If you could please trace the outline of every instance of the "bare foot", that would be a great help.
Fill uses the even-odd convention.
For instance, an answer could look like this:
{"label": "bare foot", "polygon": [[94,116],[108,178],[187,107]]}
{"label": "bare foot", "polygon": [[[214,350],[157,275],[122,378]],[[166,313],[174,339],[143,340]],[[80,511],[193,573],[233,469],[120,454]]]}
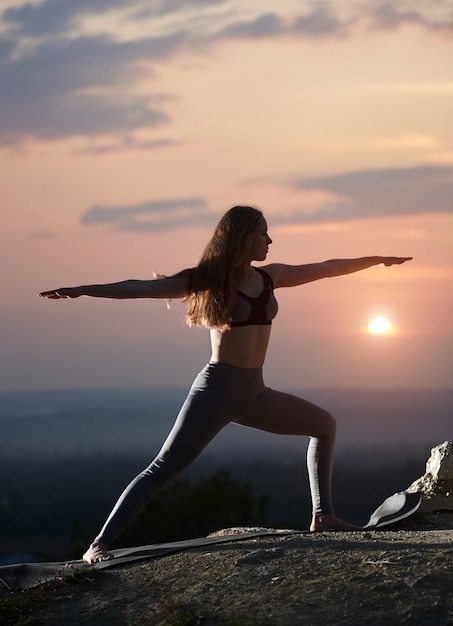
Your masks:
{"label": "bare foot", "polygon": [[329,514],[327,515],[314,515],[310,527],[310,532],[318,532],[330,530],[346,531],[359,530],[362,528],[348,523],[338,518],[333,514]]}
{"label": "bare foot", "polygon": [[110,560],[114,558],[113,554],[108,552],[108,546],[102,542],[94,541],[90,546],[86,553],[83,556],[83,561],[90,564],[102,561]]}

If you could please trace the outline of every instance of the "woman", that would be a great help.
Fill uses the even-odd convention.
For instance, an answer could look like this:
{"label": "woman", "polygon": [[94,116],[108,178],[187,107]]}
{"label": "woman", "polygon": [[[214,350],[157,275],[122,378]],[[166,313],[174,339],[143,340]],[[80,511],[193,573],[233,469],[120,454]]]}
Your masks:
{"label": "woman", "polygon": [[328,412],[302,399],[264,387],[262,369],[270,335],[272,320],[278,312],[274,289],[301,285],[315,280],[347,274],[380,264],[388,266],[405,262],[411,257],[371,257],[335,260],[303,265],[270,264],[260,268],[253,266],[252,261],[265,261],[271,243],[263,213],[253,207],[235,206],[221,218],[198,266],[169,277],[162,277],[152,280],[129,280],[111,284],[82,286],[42,292],[40,296],[53,299],[85,296],[115,298],[183,298],[187,306],[187,324],[207,327],[210,331],[212,351],[210,361],[197,377],[169,435],[153,462],[131,482],[120,497],[101,531],[83,557],[88,564],[112,558],[108,550],[112,543],[145,506],[156,491],[173,479],[197,457],[212,438],[230,421],[274,433],[310,436],[307,461],[313,512],[310,531],[349,530],[356,528],[336,517],[331,500],[331,481],[336,422]]}

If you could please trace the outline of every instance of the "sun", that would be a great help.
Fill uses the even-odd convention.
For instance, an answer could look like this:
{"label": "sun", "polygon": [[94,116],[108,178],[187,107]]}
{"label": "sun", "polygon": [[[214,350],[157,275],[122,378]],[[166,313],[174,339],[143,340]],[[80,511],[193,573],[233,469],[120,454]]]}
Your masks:
{"label": "sun", "polygon": [[372,334],[383,334],[387,333],[392,329],[392,325],[390,321],[384,317],[375,317],[369,322],[368,327],[368,331]]}

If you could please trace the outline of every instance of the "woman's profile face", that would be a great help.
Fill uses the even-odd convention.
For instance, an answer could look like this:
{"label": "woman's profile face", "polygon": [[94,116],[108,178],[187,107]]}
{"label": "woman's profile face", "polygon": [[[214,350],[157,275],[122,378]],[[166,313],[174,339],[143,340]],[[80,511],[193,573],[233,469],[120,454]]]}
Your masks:
{"label": "woman's profile face", "polygon": [[267,223],[264,217],[261,217],[257,226],[257,227],[252,235],[250,251],[251,261],[261,261],[265,260],[268,252],[268,248],[272,241],[268,234]]}

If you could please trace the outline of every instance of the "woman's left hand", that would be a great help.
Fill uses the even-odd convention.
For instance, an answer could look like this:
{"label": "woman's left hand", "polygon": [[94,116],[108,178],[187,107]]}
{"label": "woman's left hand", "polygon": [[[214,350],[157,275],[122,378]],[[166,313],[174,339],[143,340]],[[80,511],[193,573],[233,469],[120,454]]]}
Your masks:
{"label": "woman's left hand", "polygon": [[382,257],[382,263],[386,266],[390,266],[396,264],[401,264],[407,261],[409,261],[413,259],[413,257]]}

